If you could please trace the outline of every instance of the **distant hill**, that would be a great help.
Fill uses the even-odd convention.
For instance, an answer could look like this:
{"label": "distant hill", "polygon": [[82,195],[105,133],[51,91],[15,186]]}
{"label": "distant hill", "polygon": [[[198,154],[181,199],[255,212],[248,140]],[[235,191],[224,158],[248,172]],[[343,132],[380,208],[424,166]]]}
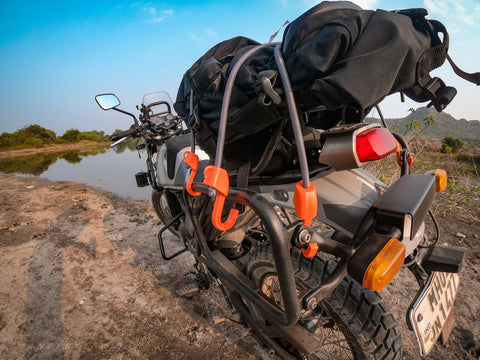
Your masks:
{"label": "distant hill", "polygon": [[401,129],[404,129],[407,122],[417,120],[421,121],[431,115],[434,119],[434,123],[433,127],[428,127],[426,138],[433,139],[442,139],[448,136],[456,137],[466,141],[480,142],[480,121],[476,120],[466,121],[468,120],[462,119],[458,120],[449,114],[444,112],[438,113],[434,108],[420,107],[413,113],[404,118],[386,119],[389,128],[392,129],[395,124]]}

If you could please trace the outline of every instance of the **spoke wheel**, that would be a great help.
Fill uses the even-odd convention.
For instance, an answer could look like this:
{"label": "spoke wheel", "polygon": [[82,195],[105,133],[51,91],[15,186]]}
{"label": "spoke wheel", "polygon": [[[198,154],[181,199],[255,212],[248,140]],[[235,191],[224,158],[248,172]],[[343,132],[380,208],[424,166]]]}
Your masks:
{"label": "spoke wheel", "polygon": [[[400,331],[386,305],[376,292],[362,288],[357,282],[347,276],[327,299],[323,300],[306,320],[299,320],[298,325],[313,335],[316,343],[314,352],[309,354],[302,353],[283,336],[279,336],[272,325],[262,317],[251,303],[243,299],[243,314],[248,310],[247,320],[257,326],[257,331],[265,342],[273,347],[280,358],[303,359],[402,359],[402,349]],[[283,308],[279,283],[275,270],[272,253],[268,243],[263,243],[255,249],[246,267],[247,276],[254,282],[258,291],[279,308]],[[295,273],[298,294],[303,294],[318,286],[336,267],[336,259],[325,260],[318,257],[306,258],[296,249],[292,249],[292,262]]]}

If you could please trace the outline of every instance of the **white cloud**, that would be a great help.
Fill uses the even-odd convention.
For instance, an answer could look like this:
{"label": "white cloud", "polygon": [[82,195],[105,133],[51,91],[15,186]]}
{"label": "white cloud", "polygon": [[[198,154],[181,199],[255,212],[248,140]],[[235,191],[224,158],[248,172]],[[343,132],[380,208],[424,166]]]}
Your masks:
{"label": "white cloud", "polygon": [[[359,6],[363,9],[375,10],[377,5],[379,2],[379,0],[349,0]],[[318,0],[304,0],[305,4],[309,7],[313,7],[321,2]],[[280,0],[281,2],[285,1],[286,3],[286,0]]]}
{"label": "white cloud", "polygon": [[159,10],[150,2],[144,3],[146,2],[136,2],[131,4],[131,8],[139,8],[145,19],[146,22],[151,22],[156,23],[161,22],[168,16],[173,15],[174,11],[171,9]]}
{"label": "white cloud", "polygon": [[363,9],[375,10],[378,7],[376,7],[379,2],[378,0],[353,0],[352,2],[358,5]]}
{"label": "white cloud", "polygon": [[170,10],[163,10],[159,13],[162,15],[157,16],[158,12],[157,13],[156,9],[154,13],[152,13],[153,16],[151,20],[153,22],[159,22],[163,21],[166,17],[173,14],[174,13],[173,10],[169,9]]}
{"label": "white cloud", "polygon": [[476,0],[424,0],[424,5],[431,16],[441,16],[451,20],[472,26],[478,24],[477,20],[480,15],[480,3]]}
{"label": "white cloud", "polygon": [[214,37],[218,35],[217,31],[213,30],[215,29],[208,28],[205,30],[205,34],[206,34],[210,37]]}
{"label": "white cloud", "polygon": [[[189,39],[197,44],[204,45],[210,44],[214,41],[218,41],[220,40],[219,35],[219,33],[215,30],[209,27],[202,30],[200,30],[196,32],[189,32],[187,35]],[[225,39],[220,39],[223,40]]]}

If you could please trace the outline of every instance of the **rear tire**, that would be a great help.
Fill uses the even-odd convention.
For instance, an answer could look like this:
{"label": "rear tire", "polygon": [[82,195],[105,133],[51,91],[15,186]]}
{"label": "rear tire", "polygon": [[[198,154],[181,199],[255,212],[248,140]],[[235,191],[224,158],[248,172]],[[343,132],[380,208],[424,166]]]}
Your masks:
{"label": "rear tire", "polygon": [[[274,341],[288,353],[298,358],[305,359],[373,359],[377,360],[396,359],[402,359],[402,343],[399,329],[387,306],[376,292],[364,288],[347,275],[329,297],[323,300],[316,308],[312,317],[307,320],[301,320],[297,323],[313,334],[320,343],[324,343],[315,354],[303,354],[293,347],[283,338],[268,339]],[[282,308],[279,289],[271,249],[268,243],[263,243],[252,254],[246,268],[247,274],[262,293],[278,306]],[[294,248],[292,252],[292,261],[298,292],[318,287],[333,271],[337,263],[336,259],[324,260],[319,257],[305,258],[299,250]],[[247,304],[250,309],[252,304]]]}

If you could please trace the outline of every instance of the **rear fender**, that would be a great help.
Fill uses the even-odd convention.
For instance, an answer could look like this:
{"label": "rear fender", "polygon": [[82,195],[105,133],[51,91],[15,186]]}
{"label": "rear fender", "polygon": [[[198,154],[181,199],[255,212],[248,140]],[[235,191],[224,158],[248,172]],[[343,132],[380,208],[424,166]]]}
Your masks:
{"label": "rear fender", "polygon": [[[320,173],[311,179],[317,190],[318,206],[317,219],[350,237],[354,235],[366,213],[379,197],[388,189],[386,185],[362,169],[353,169],[355,170],[337,171],[331,170]],[[256,186],[254,190],[262,194],[270,203],[289,209],[294,210],[293,199],[296,183],[290,184]]]}

